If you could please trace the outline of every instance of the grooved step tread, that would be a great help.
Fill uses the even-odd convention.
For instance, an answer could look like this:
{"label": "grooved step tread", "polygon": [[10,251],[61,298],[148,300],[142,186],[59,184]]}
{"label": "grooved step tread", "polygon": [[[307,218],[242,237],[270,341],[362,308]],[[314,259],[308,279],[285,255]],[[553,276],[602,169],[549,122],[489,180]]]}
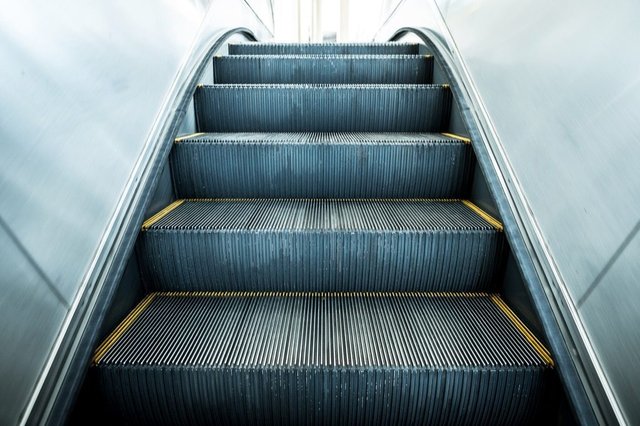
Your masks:
{"label": "grooved step tread", "polygon": [[403,133],[208,133],[182,137],[175,144],[170,158],[176,193],[180,198],[223,198],[227,197],[260,198],[456,198],[465,196],[472,173],[473,164],[472,151],[469,144],[459,139],[434,133],[419,134]]}
{"label": "grooved step tread", "polygon": [[232,55],[213,58],[214,83],[248,83],[252,84],[273,83],[348,84],[385,83],[421,84],[432,82],[433,57],[420,55]]}
{"label": "grooved step tread", "polygon": [[512,313],[495,295],[473,294],[384,293],[380,294],[328,293],[233,293],[152,293],[97,350],[93,367],[112,406],[124,417],[160,424],[209,424],[216,421],[226,424],[299,424],[303,423],[394,424],[518,424],[531,415],[544,391],[544,374],[551,364],[548,352],[530,333],[513,322]]}
{"label": "grooved step tread", "polygon": [[254,43],[230,44],[228,50],[230,55],[243,54],[419,54],[419,44],[390,42],[384,43],[262,43],[256,42]]}
{"label": "grooved step tread", "polygon": [[206,292],[151,293],[142,303],[142,308],[97,350],[94,365],[160,365],[224,367],[339,367],[436,368],[479,368],[542,367],[550,366],[549,353],[528,330],[513,322],[511,313],[498,296],[481,293],[364,293]]}
{"label": "grooved step tread", "polygon": [[496,231],[493,225],[462,201],[456,200],[394,199],[203,199],[186,200],[152,223],[146,223],[144,229],[148,232],[158,230],[207,230],[298,231],[361,231],[394,232],[412,231],[417,232],[464,230],[475,231]]}
{"label": "grooved step tread", "polygon": [[236,132],[230,133],[221,132],[217,133],[213,132],[207,133],[201,132],[182,136],[176,139],[176,143],[190,144],[294,144],[309,145],[313,144],[342,145],[395,145],[432,144],[462,144],[469,143],[458,137],[444,133],[384,132]]}

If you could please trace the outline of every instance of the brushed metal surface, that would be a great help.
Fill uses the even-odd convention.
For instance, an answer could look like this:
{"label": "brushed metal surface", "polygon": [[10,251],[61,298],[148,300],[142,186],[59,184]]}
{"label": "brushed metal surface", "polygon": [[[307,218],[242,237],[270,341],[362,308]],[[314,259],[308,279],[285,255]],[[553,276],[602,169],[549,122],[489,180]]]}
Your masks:
{"label": "brushed metal surface", "polygon": [[595,361],[597,380],[605,384],[606,398],[612,400],[616,421],[636,423],[640,420],[640,407],[630,401],[638,394],[629,384],[640,381],[638,361],[632,354],[640,352],[635,302],[639,297],[640,288],[629,283],[637,282],[637,252],[633,247],[638,232],[640,187],[638,131],[640,116],[637,106],[640,99],[639,61],[633,53],[639,30],[636,24],[640,11],[640,4],[632,1],[616,2],[615,6],[594,1],[576,2],[482,0],[478,1],[444,0],[429,2],[405,0],[375,38],[385,40],[400,26],[427,27],[453,38],[452,47],[460,57],[479,96],[514,177],[510,184],[518,188],[539,233],[539,255],[551,259],[548,269],[560,287],[553,290],[568,303],[567,315],[575,320],[579,338],[586,338],[586,351],[580,355]]}
{"label": "brushed metal surface", "polygon": [[0,224],[0,287],[2,294],[0,298],[0,383],[0,424],[7,425],[16,423],[28,401],[30,395],[46,360],[45,356],[49,351],[61,326],[67,308],[50,290],[43,277],[20,246],[5,228]]}
{"label": "brushed metal surface", "polygon": [[0,162],[0,210],[5,220],[67,301],[71,301],[108,222],[114,211],[164,96],[176,73],[206,11],[204,7],[190,2],[178,3],[166,1],[159,4],[154,2],[130,4],[126,2],[98,4],[67,2],[67,9],[44,1],[36,7],[30,4],[15,6],[2,17],[3,41],[0,45],[2,63],[13,65],[0,71],[3,80],[0,122],[3,152]]}
{"label": "brushed metal surface", "polygon": [[580,315],[587,329],[591,342],[597,350],[600,361],[606,369],[607,377],[610,381],[629,424],[640,424],[640,414],[637,403],[640,399],[640,352],[638,347],[640,340],[640,312],[637,295],[640,278],[640,236],[636,236],[615,262],[602,281],[580,309]]}
{"label": "brushed metal surface", "polygon": [[[606,417],[610,419],[614,418],[607,398],[598,399],[594,394],[603,394],[600,380],[594,370],[583,343],[585,334],[577,331],[575,324],[580,322],[571,317],[574,311],[567,310],[563,300],[556,296],[551,297],[558,281],[551,275],[543,272],[549,267],[550,257],[532,257],[547,252],[539,251],[539,239],[535,233],[536,227],[532,225],[533,219],[518,197],[518,190],[513,183],[515,179],[512,170],[505,166],[506,160],[501,151],[495,151],[499,140],[489,129],[490,120],[465,69],[459,67],[463,60],[446,46],[454,46],[453,39],[443,40],[443,35],[427,28],[405,28],[395,32],[393,39],[404,39],[410,36],[416,37],[425,43],[423,50],[437,55],[434,77],[437,81],[458,82],[452,86],[456,101],[455,105],[462,117],[456,125],[466,130],[474,143],[473,148],[486,183],[495,197],[493,201],[499,210],[512,252],[517,259],[519,268],[526,279],[527,290],[543,325],[547,341],[552,349],[567,396],[572,402],[574,418],[583,425],[595,425]],[[603,410],[597,411],[594,407],[601,406],[600,401],[605,401],[607,415],[601,415]],[[527,303],[524,299],[519,302],[511,300],[512,303]],[[473,200],[482,203],[486,205],[481,198]],[[587,377],[596,377],[594,382]]]}
{"label": "brushed metal surface", "polygon": [[[4,7],[0,20],[0,60],[5,64],[0,71],[0,139],[2,146],[0,161],[0,216],[32,262],[18,271],[10,257],[12,249],[4,243],[0,249],[4,261],[21,274],[8,281],[3,277],[2,292],[16,286],[28,293],[2,298],[12,309],[0,309],[0,322],[18,327],[16,335],[3,328],[0,335],[3,346],[1,366],[22,379],[1,402],[4,424],[25,421],[32,407],[24,402],[37,394],[45,373],[43,367],[64,332],[65,315],[79,305],[78,292],[87,285],[87,280],[105,259],[110,232],[123,215],[121,202],[138,182],[140,170],[139,157],[148,150],[149,138],[157,126],[156,120],[174,89],[177,79],[190,56],[224,28],[247,27],[262,39],[270,35],[244,1],[198,0],[89,3],[73,0],[54,3],[41,1],[14,3]],[[34,320],[19,321],[20,315],[33,313]],[[24,364],[14,361],[18,353],[26,353]],[[41,278],[38,282],[29,277],[37,270]],[[38,320],[45,314],[47,321]]]}
{"label": "brushed metal surface", "polygon": [[640,174],[637,167],[640,157],[637,139],[640,111],[636,106],[640,97],[640,62],[629,53],[638,34],[636,17],[640,15],[640,4],[629,1],[612,8],[601,3],[568,2],[560,6],[555,2],[512,2],[497,0],[488,0],[467,5],[449,1],[445,18],[488,109],[513,167],[574,302],[578,302],[640,217],[637,210],[640,193]]}

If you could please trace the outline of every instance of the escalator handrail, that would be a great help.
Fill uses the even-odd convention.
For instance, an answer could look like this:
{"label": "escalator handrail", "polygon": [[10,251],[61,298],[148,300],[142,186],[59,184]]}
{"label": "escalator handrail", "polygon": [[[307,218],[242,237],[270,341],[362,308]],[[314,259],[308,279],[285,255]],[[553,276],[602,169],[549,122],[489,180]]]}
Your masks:
{"label": "escalator handrail", "polygon": [[462,118],[469,132],[476,158],[498,207],[510,245],[523,275],[529,294],[539,315],[558,368],[561,379],[579,424],[599,424],[603,421],[616,422],[610,402],[600,376],[589,354],[588,342],[575,312],[571,312],[570,305],[553,289],[563,285],[552,272],[553,261],[538,236],[539,232],[517,185],[512,171],[478,95],[473,89],[472,81],[441,35],[431,29],[423,27],[406,27],[398,29],[388,40],[396,42],[409,35],[417,36],[439,63],[451,84],[451,89],[459,107]]}
{"label": "escalator handrail", "polygon": [[103,234],[100,247],[77,293],[37,386],[22,418],[22,422],[29,424],[62,424],[67,417],[86,371],[100,326],[128,260],[132,253],[135,240],[166,160],[199,81],[212,57],[233,36],[241,36],[247,41],[258,41],[251,29],[243,27],[222,29],[198,41],[189,52],[163,102],[119,202],[117,210]]}

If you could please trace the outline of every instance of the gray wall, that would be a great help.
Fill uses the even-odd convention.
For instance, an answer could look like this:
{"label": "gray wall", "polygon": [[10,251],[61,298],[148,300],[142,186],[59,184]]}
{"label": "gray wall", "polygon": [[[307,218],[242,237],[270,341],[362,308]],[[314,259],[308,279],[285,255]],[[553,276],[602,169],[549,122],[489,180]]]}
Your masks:
{"label": "gray wall", "polygon": [[[268,1],[189,0],[95,1],[64,0],[60,1],[21,1],[3,5],[0,17],[0,185],[0,358],[0,424],[14,424],[25,418],[61,336],[108,248],[110,231],[121,220],[120,211],[138,178],[139,158],[150,149],[159,114],[176,93],[174,82],[185,74],[184,67],[194,51],[201,50],[221,28],[248,26],[259,38],[269,37],[269,31],[260,21],[272,26]],[[248,3],[256,5],[258,11],[253,13]]]}
{"label": "gray wall", "polygon": [[496,149],[512,179],[509,183],[519,198],[522,213],[529,218],[532,233],[538,235],[538,255],[548,260],[546,273],[555,285],[554,292],[568,307],[565,314],[576,325],[574,333],[586,342],[586,350],[581,355],[593,362],[597,374],[619,406],[618,421],[640,424],[640,314],[637,303],[640,298],[640,105],[640,61],[637,54],[637,42],[640,38],[640,2],[629,0],[614,2],[589,1],[489,0],[405,0],[375,37],[383,41],[401,26],[419,26],[431,28],[453,43],[452,47],[472,81],[498,145]]}

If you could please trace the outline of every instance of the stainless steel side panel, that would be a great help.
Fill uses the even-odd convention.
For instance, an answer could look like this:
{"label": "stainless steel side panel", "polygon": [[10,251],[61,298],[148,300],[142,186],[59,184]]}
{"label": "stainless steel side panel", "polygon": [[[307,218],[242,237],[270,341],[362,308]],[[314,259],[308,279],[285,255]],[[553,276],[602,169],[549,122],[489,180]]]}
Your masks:
{"label": "stainless steel side panel", "polygon": [[0,323],[0,423],[4,425],[14,424],[21,415],[28,398],[41,371],[51,348],[61,327],[67,308],[51,291],[45,279],[7,229],[0,225],[0,272],[1,270]]}
{"label": "stainless steel side panel", "polygon": [[120,202],[136,182],[139,158],[151,142],[148,138],[181,70],[191,54],[224,28],[247,27],[263,39],[269,34],[246,1],[160,0],[92,2],[66,0],[56,2],[40,1],[13,2],[2,7],[0,27],[0,217],[4,233],[11,232],[14,240],[2,234],[0,241],[0,325],[0,424],[13,424],[28,417],[30,397],[38,391],[39,380],[56,341],[65,330],[65,317],[78,306],[76,298],[91,273],[101,266],[93,263],[104,250],[109,231],[121,207]]}
{"label": "stainless steel side panel", "polygon": [[581,307],[580,313],[597,353],[616,394],[618,402],[623,410],[629,424],[638,424],[640,417],[638,405],[640,398],[639,378],[640,364],[640,355],[638,346],[640,341],[640,322],[638,318],[638,283],[640,283],[640,236],[637,235],[612,265],[601,282]]}
{"label": "stainless steel side panel", "polygon": [[610,397],[619,404],[617,420],[640,424],[639,388],[640,378],[640,310],[636,306],[640,296],[638,261],[640,254],[639,238],[640,160],[640,60],[637,54],[637,41],[640,37],[640,3],[630,0],[615,2],[579,1],[439,0],[426,2],[405,0],[375,38],[385,41],[398,27],[413,26],[429,27],[442,34],[449,34],[475,87],[505,156],[513,172],[512,187],[519,188],[523,200],[540,234],[541,249],[539,255],[546,256],[568,307],[567,315],[574,318],[588,349],[582,356],[593,358],[601,380],[610,386]]}

